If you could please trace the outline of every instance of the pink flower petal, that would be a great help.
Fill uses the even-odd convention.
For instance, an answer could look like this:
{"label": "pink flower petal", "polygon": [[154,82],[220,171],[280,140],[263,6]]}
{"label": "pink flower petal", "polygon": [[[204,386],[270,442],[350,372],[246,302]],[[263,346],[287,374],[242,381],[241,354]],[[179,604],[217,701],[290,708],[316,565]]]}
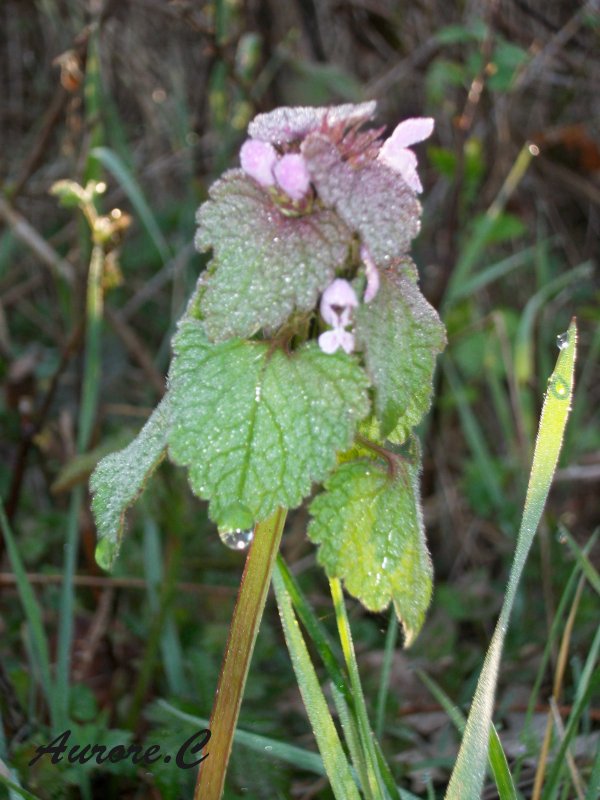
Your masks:
{"label": "pink flower petal", "polygon": [[276,164],[273,171],[277,182],[281,189],[293,200],[301,200],[307,193],[310,187],[310,178],[306,164],[302,155],[293,153],[284,155]]}
{"label": "pink flower petal", "polygon": [[242,145],[240,152],[240,162],[243,171],[263,187],[269,187],[275,185],[275,179],[273,173],[273,168],[277,160],[277,153],[274,147],[270,143],[249,139]]}
{"label": "pink flower petal", "polygon": [[324,291],[321,299],[320,308],[321,315],[325,322],[335,327],[349,324],[351,309],[358,306],[358,300],[354,290],[347,280],[339,279],[335,279]]}
{"label": "pink flower petal", "polygon": [[342,328],[337,327],[332,330],[322,333],[318,339],[318,344],[322,351],[328,354],[334,354],[340,347],[348,354],[353,353],[355,344],[354,335],[346,331]]}
{"label": "pink flower petal", "polygon": [[410,118],[398,124],[390,138],[398,147],[407,147],[416,143],[423,141],[431,136],[434,128],[434,118]]}
{"label": "pink flower petal", "polygon": [[366,271],[367,284],[363,299],[365,303],[369,303],[376,295],[379,289],[380,281],[379,272],[369,250],[365,245],[361,245],[360,252],[361,258],[365,265]]}
{"label": "pink flower petal", "polygon": [[321,350],[326,353],[329,354],[335,353],[339,346],[337,331],[337,329],[332,329],[334,330],[327,331],[321,334],[318,338],[318,343]]}
{"label": "pink flower petal", "polygon": [[[400,174],[407,184],[416,192],[422,192],[423,188],[417,172],[417,157],[412,151],[406,148],[396,148],[394,144],[391,140],[387,140],[382,147],[379,153],[378,158],[386,165]],[[386,147],[389,141],[390,145]]]}
{"label": "pink flower petal", "polygon": [[389,139],[382,145],[377,158],[388,166],[401,174],[408,170],[415,171],[418,163],[417,158],[413,151],[403,147],[398,146],[392,139]]}
{"label": "pink flower petal", "polygon": [[339,344],[346,353],[350,354],[354,351],[355,341],[353,334],[341,329],[337,329],[338,339]]}

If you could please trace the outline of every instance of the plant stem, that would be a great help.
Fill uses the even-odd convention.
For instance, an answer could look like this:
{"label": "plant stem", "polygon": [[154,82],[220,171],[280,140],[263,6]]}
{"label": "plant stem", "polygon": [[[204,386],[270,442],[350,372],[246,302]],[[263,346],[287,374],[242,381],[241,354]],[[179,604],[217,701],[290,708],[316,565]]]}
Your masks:
{"label": "plant stem", "polygon": [[229,634],[210,721],[211,738],[210,745],[210,757],[202,762],[193,800],[220,800],[223,791],[226,771],[250,663],[259,627],[287,513],[286,509],[278,509],[270,518],[256,525],[253,540],[248,554],[230,627]]}

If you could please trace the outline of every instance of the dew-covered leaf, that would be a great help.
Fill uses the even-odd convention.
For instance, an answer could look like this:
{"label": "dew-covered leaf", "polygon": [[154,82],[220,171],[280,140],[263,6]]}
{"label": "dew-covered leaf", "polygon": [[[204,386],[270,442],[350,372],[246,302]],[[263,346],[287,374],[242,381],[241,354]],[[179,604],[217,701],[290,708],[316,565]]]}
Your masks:
{"label": "dew-covered leaf", "polygon": [[302,152],[306,160],[311,177],[320,198],[328,207],[334,208],[349,227],[359,233],[375,261],[384,265],[408,252],[412,239],[419,233],[421,207],[413,192],[400,175],[377,160],[371,160],[354,165],[343,160],[336,146],[321,133],[308,135],[302,146]]}
{"label": "dew-covered leaf", "polygon": [[231,170],[211,188],[209,200],[199,208],[196,244],[199,250],[213,249],[214,259],[199,303],[209,338],[215,342],[234,337],[250,337],[260,328],[278,328],[294,310],[308,311],[314,307],[319,295],[333,279],[335,270],[343,265],[348,255],[351,232],[332,210],[315,207],[312,213],[297,217],[284,216],[268,194],[239,170]]}
{"label": "dew-covered leaf", "polygon": [[325,482],[325,491],[314,499],[310,507],[312,518],[308,528],[309,539],[319,545],[318,560],[329,576],[343,579],[346,590],[371,611],[382,611],[393,601],[397,615],[404,627],[407,646],[414,639],[422,625],[432,592],[432,568],[425,540],[418,487],[419,459],[415,455],[414,462],[399,457],[393,475],[374,461],[366,459],[342,464]]}
{"label": "dew-covered leaf", "polygon": [[167,395],[156,408],[136,438],[123,450],[110,454],[100,461],[90,479],[90,488],[93,494],[92,508],[96,523],[99,540],[95,559],[102,568],[109,569],[117,556],[123,535],[125,512],[135,501],[142,491],[147,480],[165,455],[167,430],[169,423],[169,395]]}
{"label": "dew-covered leaf", "polygon": [[210,500],[209,514],[219,525],[229,521],[231,507],[239,517],[249,511],[254,522],[265,519],[278,507],[295,508],[310,491],[312,482],[323,480],[334,466],[337,452],[349,446],[358,423],[369,411],[366,375],[356,359],[343,353],[327,355],[314,343],[307,343],[291,355],[267,343],[234,339],[216,345],[208,341],[202,323],[196,320],[184,320],[174,341],[175,355],[170,374],[171,428],[169,435],[169,454],[175,462],[188,467],[190,483],[196,495]]}
{"label": "dew-covered leaf", "polygon": [[402,442],[430,407],[433,375],[437,355],[445,346],[445,330],[436,311],[422,295],[414,279],[414,266],[408,261],[406,270],[395,267],[380,271],[381,284],[378,293],[370,303],[361,305],[357,310],[355,329],[357,343],[364,348],[366,365],[375,389],[375,407],[383,436]]}
{"label": "dew-covered leaf", "polygon": [[303,138],[312,131],[318,130],[326,119],[329,127],[343,123],[349,127],[367,121],[375,115],[376,105],[374,100],[359,104],[347,104],[331,107],[282,107],[270,112],[258,115],[253,119],[248,128],[248,133],[252,138],[276,144],[288,143]]}

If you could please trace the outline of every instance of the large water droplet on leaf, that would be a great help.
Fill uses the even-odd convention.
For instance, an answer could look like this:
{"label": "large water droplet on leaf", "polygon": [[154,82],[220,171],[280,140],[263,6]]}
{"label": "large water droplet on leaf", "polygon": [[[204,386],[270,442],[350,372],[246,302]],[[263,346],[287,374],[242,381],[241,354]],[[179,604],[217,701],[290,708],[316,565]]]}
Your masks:
{"label": "large water droplet on leaf", "polygon": [[568,332],[564,332],[557,336],[557,345],[559,350],[563,350],[568,346],[569,342],[569,336]]}
{"label": "large water droplet on leaf", "polygon": [[218,531],[221,541],[229,548],[233,550],[245,550],[253,540],[254,532],[252,528],[246,530],[237,528],[232,530],[219,528]]}
{"label": "large water droplet on leaf", "polygon": [[117,549],[117,544],[106,537],[98,542],[95,552],[95,558],[97,563],[100,568],[106,571],[110,570],[114,561]]}
{"label": "large water droplet on leaf", "polygon": [[218,526],[218,532],[222,542],[231,549],[236,550],[243,550],[247,548],[252,540],[253,534],[254,519],[252,513],[245,504],[237,502],[230,505],[219,515]]}

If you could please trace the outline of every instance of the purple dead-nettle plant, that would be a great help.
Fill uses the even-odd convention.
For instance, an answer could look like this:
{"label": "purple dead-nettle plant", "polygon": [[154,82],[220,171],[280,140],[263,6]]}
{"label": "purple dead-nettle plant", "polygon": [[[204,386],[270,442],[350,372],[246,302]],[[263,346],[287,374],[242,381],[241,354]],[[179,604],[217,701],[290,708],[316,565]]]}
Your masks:
{"label": "purple dead-nettle plant", "polygon": [[311,494],[309,536],[319,547],[319,562],[370,610],[382,610],[392,601],[410,640],[419,629],[431,594],[431,566],[425,543],[419,497],[420,448],[413,431],[429,408],[435,359],[445,344],[444,327],[419,290],[417,271],[408,253],[419,230],[421,207],[416,193],[423,191],[412,146],[432,135],[433,119],[406,119],[386,139],[383,128],[370,126],[377,106],[371,102],[327,108],[281,108],[254,118],[240,152],[240,167],[227,171],[214,183],[198,213],[197,249],[212,256],[174,336],[168,393],[131,446],[102,460],[91,481],[100,538],[98,559],[108,567],[119,548],[124,514],[163,455],[187,469],[192,490],[204,500],[225,541],[239,548],[251,540],[251,529],[281,508],[296,508]]}

